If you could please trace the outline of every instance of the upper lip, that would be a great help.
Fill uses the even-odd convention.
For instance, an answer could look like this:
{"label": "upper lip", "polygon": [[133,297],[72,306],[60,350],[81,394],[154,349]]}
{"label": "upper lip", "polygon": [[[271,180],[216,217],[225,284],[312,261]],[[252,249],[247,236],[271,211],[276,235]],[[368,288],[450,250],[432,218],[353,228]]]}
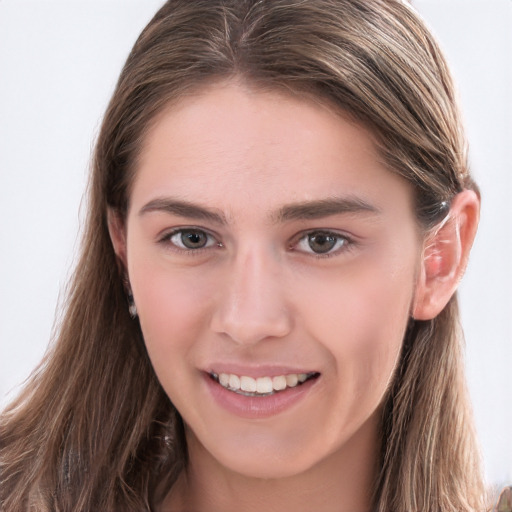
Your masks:
{"label": "upper lip", "polygon": [[229,374],[233,374],[239,376],[246,376],[254,378],[267,377],[272,377],[291,374],[299,374],[320,373],[310,367],[300,366],[278,365],[273,364],[271,365],[266,364],[258,365],[245,365],[233,363],[220,363],[216,364],[211,364],[205,371],[210,374],[214,374],[218,375],[222,373]]}

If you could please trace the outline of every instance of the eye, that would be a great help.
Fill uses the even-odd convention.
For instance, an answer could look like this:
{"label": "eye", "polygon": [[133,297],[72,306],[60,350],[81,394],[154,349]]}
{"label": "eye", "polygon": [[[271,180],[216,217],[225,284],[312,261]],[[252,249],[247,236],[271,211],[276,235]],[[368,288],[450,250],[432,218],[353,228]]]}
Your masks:
{"label": "eye", "polygon": [[336,252],[342,249],[348,249],[352,242],[347,237],[340,234],[326,231],[315,231],[308,233],[301,238],[296,246],[298,250],[308,253],[313,253],[317,255],[328,255]]}
{"label": "eye", "polygon": [[186,251],[190,251],[204,249],[216,245],[220,247],[220,243],[216,241],[214,237],[208,233],[200,229],[194,228],[183,228],[174,231],[164,237],[162,241],[168,241],[179,249]]}

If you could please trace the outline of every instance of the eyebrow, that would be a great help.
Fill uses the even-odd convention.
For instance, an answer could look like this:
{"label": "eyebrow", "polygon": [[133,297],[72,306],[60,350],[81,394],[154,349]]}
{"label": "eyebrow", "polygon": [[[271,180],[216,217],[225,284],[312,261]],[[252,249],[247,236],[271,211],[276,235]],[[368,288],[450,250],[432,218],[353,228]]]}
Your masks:
{"label": "eyebrow", "polygon": [[[360,213],[379,214],[380,210],[360,198],[350,197],[336,197],[295,203],[283,206],[269,218],[275,223],[281,223],[298,220],[313,220],[335,215]],[[190,202],[171,198],[157,198],[149,202],[140,209],[139,216],[151,212],[162,212],[192,219],[209,221],[217,224],[224,225],[228,223],[224,214],[218,210],[200,206]]]}
{"label": "eyebrow", "polygon": [[148,203],[140,210],[139,215],[151,212],[163,212],[183,217],[199,220],[209,221],[218,224],[226,224],[227,222],[225,217],[222,213],[215,210],[200,206],[187,201],[177,200],[170,198],[157,198]]}
{"label": "eyebrow", "polygon": [[377,214],[381,213],[379,209],[360,198],[348,196],[350,197],[334,197],[325,199],[302,202],[283,206],[274,218],[276,223],[296,220],[312,220],[335,215],[344,214],[364,213]]}

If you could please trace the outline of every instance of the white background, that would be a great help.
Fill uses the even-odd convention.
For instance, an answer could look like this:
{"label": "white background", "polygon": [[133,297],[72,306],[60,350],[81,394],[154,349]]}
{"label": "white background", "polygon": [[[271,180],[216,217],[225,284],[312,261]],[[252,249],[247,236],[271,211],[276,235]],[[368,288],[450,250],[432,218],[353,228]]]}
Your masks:
{"label": "white background", "polygon": [[[93,143],[105,108],[122,65],[136,37],[158,7],[162,0],[0,0],[0,407],[41,359],[50,336],[56,305],[69,275],[78,241],[81,202]],[[458,85],[470,141],[472,169],[482,189],[483,205],[481,225],[467,275],[461,287],[463,322],[466,331],[468,379],[489,482],[496,484],[512,483],[512,96],[512,0],[416,0],[415,5],[424,16],[445,49]]]}

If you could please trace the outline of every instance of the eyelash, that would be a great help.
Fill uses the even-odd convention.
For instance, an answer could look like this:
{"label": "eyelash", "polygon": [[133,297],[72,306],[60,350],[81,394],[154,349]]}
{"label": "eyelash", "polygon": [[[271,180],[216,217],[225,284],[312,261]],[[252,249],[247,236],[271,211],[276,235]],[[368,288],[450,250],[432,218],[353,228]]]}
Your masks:
{"label": "eyelash", "polygon": [[297,237],[289,249],[293,251],[301,243],[309,244],[308,238],[314,235],[318,236],[319,235],[327,237],[331,237],[336,240],[334,247],[338,246],[335,250],[330,249],[324,253],[303,250],[302,252],[318,259],[330,258],[353,249],[355,245],[355,241],[346,235],[333,231],[317,229],[302,233],[298,239]]}
{"label": "eyelash", "polygon": [[[159,238],[158,242],[168,247],[172,250],[189,255],[194,256],[199,255],[212,248],[220,248],[224,245],[220,242],[216,242],[216,237],[209,232],[201,228],[193,227],[181,227],[166,233],[161,237]],[[177,235],[188,233],[204,234],[207,238],[207,245],[197,248],[179,247],[172,239]]]}
{"label": "eyelash", "polygon": [[[309,256],[319,259],[329,258],[350,250],[357,244],[351,237],[334,231],[316,229],[304,232],[294,238],[290,245],[287,250],[301,252]],[[181,227],[168,232],[159,238],[158,242],[171,248],[171,250],[193,256],[199,255],[211,249],[224,247],[223,243],[216,241],[215,235],[201,228],[191,227]],[[341,245],[334,250],[329,249],[326,253],[303,250],[296,250],[300,243],[308,244],[308,238],[314,235],[319,236],[332,237],[335,241],[334,248],[341,243]],[[172,240],[175,236],[184,234],[188,232],[206,236],[207,240],[206,245],[202,247],[194,248],[181,247]]]}

